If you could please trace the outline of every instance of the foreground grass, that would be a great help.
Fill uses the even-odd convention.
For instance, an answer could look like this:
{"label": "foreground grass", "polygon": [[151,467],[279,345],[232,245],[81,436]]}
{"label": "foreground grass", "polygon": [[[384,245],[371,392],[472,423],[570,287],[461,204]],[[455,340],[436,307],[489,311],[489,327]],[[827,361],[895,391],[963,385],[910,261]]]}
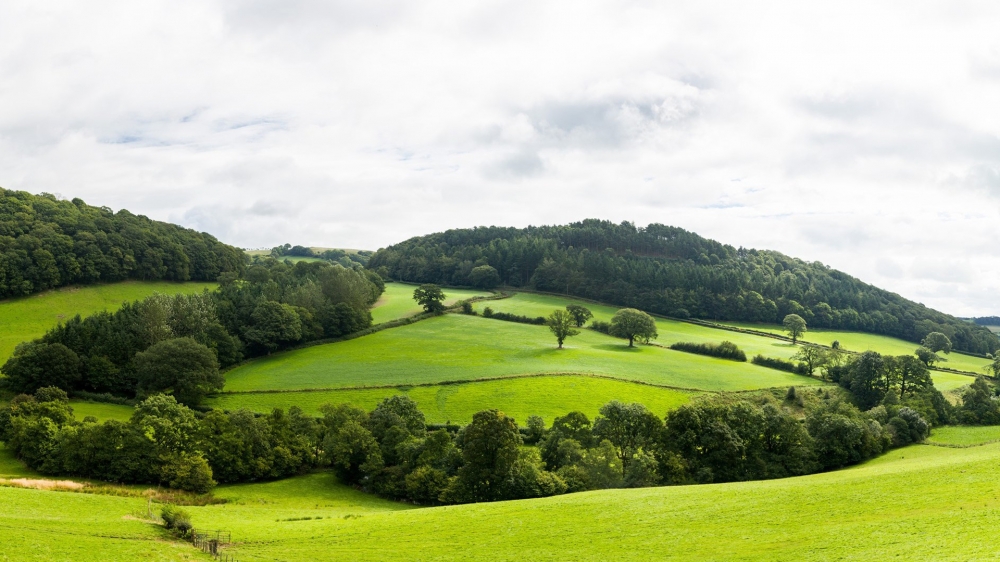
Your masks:
{"label": "foreground grass", "polygon": [[[240,558],[294,560],[759,560],[988,560],[1000,556],[993,529],[1000,520],[1000,487],[995,468],[1000,458],[1000,444],[961,449],[916,445],[896,451],[856,468],[804,477],[757,482],[590,492],[542,499],[395,511],[371,509],[367,501],[355,507],[306,500],[293,491],[288,501],[264,494],[263,490],[281,483],[259,485],[261,498],[252,510],[228,512],[232,504],[191,509],[196,524],[233,529],[240,536]],[[275,522],[293,513],[293,517],[319,516],[323,519]],[[342,497],[338,491],[316,487],[317,492]]]}
{"label": "foreground grass", "polygon": [[[685,322],[656,318],[658,337],[654,342],[666,346],[679,342],[708,343],[733,342],[746,352],[749,359],[758,353],[766,356],[787,359],[797,352],[798,347],[782,340],[707,327]],[[594,315],[594,320],[609,322],[619,308],[580,301],[570,298],[530,293],[518,293],[510,298],[494,301],[477,303],[475,308],[480,314],[486,305],[499,312],[505,312],[532,317],[547,316],[557,309],[563,309],[569,304],[577,304],[587,307]]]}
{"label": "foreground grass", "polygon": [[[858,332],[818,329],[811,329],[800,339],[807,342],[825,345],[829,345],[834,341],[839,341],[844,348],[851,351],[860,352],[871,350],[887,355],[912,355],[919,344],[887,336]],[[986,359],[956,352],[940,355],[947,360],[939,365],[946,368],[973,372],[979,374],[985,374],[984,367],[990,362]],[[779,334],[785,334],[779,325],[728,322],[720,322],[723,324],[747,328]]]}
{"label": "foreground grass", "polygon": [[596,374],[678,388],[708,390],[743,390],[785,386],[819,384],[817,380],[752,365],[649,346],[630,348],[621,340],[587,330],[568,341],[566,349],[558,350],[547,328],[468,316],[449,314],[351,340],[281,353],[247,363],[227,373],[226,391],[306,389],[434,383],[527,374],[563,373]]}
{"label": "foreground grass", "polygon": [[209,401],[207,405],[230,410],[244,408],[259,412],[267,412],[276,407],[285,409],[296,405],[311,414],[316,414],[322,404],[349,403],[369,411],[382,399],[397,394],[405,394],[414,399],[430,423],[469,423],[474,413],[489,408],[499,409],[523,424],[529,415],[540,415],[549,425],[554,418],[575,410],[583,412],[593,419],[602,405],[612,400],[641,403],[661,417],[668,411],[689,401],[692,393],[628,382],[583,376],[544,376],[493,380],[473,383],[396,388],[244,394],[225,394]]}
{"label": "foreground grass", "polygon": [[[413,300],[413,292],[419,286],[404,283],[392,282],[386,284],[384,293],[371,310],[374,325],[418,314],[424,310]],[[483,296],[490,293],[481,291],[448,288],[443,290],[446,297],[445,304],[449,306],[460,300],[476,296]]]}
{"label": "foreground grass", "polygon": [[17,344],[39,337],[62,321],[68,320],[78,314],[84,316],[103,311],[115,310],[124,302],[142,299],[156,292],[171,294],[192,294],[217,287],[216,283],[184,283],[127,281],[113,284],[63,288],[21,298],[0,301],[0,365],[9,358]]}
{"label": "foreground grass", "polygon": [[966,446],[971,446],[1000,441],[1000,426],[946,426],[933,429],[932,434],[928,441],[936,444]]}

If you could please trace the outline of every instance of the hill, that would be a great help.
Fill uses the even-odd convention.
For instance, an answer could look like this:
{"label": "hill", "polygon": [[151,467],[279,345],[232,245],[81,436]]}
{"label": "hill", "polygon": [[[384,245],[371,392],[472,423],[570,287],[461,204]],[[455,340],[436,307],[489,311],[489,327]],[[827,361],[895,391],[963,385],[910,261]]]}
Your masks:
{"label": "hill", "polygon": [[720,320],[778,323],[789,313],[801,314],[814,327],[868,332],[893,336],[914,342],[935,331],[947,334],[957,350],[983,354],[1000,349],[1000,339],[986,328],[931,309],[816,262],[807,262],[775,252],[731,247],[678,228],[653,223],[641,229],[628,222],[617,225],[606,221],[588,220],[568,225],[517,228],[487,227],[454,230],[413,238],[380,250],[369,259],[368,267],[396,280],[454,285],[485,285],[491,279],[503,284],[577,296],[681,318],[691,317]]}
{"label": "hill", "polygon": [[49,194],[35,195],[25,192],[0,189],[0,298],[26,295],[66,285],[121,281],[126,279],[180,281],[217,281],[221,273],[243,271],[245,258],[241,250],[222,243],[210,235],[133,214],[125,210],[114,212],[106,207],[94,207],[77,198],[67,202]]}

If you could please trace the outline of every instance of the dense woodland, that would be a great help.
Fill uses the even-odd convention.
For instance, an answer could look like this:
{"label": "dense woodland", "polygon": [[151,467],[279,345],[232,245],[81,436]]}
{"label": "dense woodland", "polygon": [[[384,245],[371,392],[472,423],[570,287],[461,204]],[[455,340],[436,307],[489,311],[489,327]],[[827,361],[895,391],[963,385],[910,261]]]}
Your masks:
{"label": "dense woodland", "polygon": [[26,295],[65,285],[120,281],[128,279],[181,281],[214,281],[226,272],[241,273],[246,264],[242,250],[223,244],[210,235],[134,215],[123,209],[116,213],[105,207],[93,207],[76,198],[69,202],[47,194],[37,195],[0,188],[0,298]]}
{"label": "dense woodland", "polygon": [[676,317],[778,323],[788,314],[800,314],[811,327],[854,330],[888,335],[917,342],[933,331],[947,334],[956,350],[984,354],[1000,349],[1000,341],[988,329],[933,310],[815,262],[809,263],[774,252],[737,248],[709,240],[679,228],[653,224],[641,229],[629,223],[615,224],[606,221],[589,220],[564,226],[529,227],[524,229],[493,227],[453,230],[415,238],[380,250],[370,259],[368,266],[389,278],[415,282],[487,287],[500,284],[566,294]]}
{"label": "dense woodland", "polygon": [[15,392],[31,393],[39,388],[53,386],[69,391],[84,391],[133,398],[168,390],[181,402],[194,406],[208,392],[221,390],[223,381],[218,369],[233,365],[246,358],[264,355],[306,342],[339,337],[368,328],[372,324],[369,309],[385,289],[381,278],[369,271],[321,262],[289,264],[268,258],[249,266],[241,277],[231,273],[220,276],[220,289],[198,295],[156,295],[134,303],[126,303],[120,310],[70,319],[34,341],[21,344],[0,371],[4,374],[3,385]]}

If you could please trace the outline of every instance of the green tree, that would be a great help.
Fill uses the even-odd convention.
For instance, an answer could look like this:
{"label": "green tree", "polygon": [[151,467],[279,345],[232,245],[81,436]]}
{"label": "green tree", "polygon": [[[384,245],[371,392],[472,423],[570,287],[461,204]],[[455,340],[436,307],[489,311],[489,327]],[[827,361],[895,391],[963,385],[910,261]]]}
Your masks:
{"label": "green tree", "polygon": [[165,340],[136,355],[135,362],[140,392],[147,394],[166,391],[170,391],[179,402],[189,405],[198,405],[206,394],[221,390],[224,384],[224,378],[219,372],[219,365],[213,352],[206,346],[186,337]]}
{"label": "green tree", "polygon": [[935,353],[943,351],[945,354],[949,354],[952,349],[952,343],[948,336],[940,332],[932,332],[927,334],[921,343],[923,347],[925,347]]}
{"label": "green tree", "polygon": [[633,347],[635,339],[643,342],[647,342],[651,339],[658,337],[655,320],[650,315],[636,309],[626,308],[616,312],[612,319],[610,329],[610,334],[614,336],[628,339],[629,343],[629,347]]}
{"label": "green tree", "polygon": [[632,459],[645,447],[652,442],[662,427],[662,423],[658,417],[650,412],[641,404],[636,403],[626,404],[615,400],[608,403],[600,408],[598,417],[594,423],[593,433],[597,439],[606,439],[612,443],[622,464],[623,477],[628,470]]}
{"label": "green tree", "polygon": [[905,398],[908,394],[912,394],[933,386],[928,367],[918,358],[913,356],[899,356],[887,361],[888,375],[890,379],[889,386],[897,388],[901,399]]}
{"label": "green tree", "polygon": [[470,282],[474,287],[486,290],[492,289],[499,285],[501,280],[498,271],[493,267],[489,265],[482,265],[473,268],[469,275]]}
{"label": "green tree", "polygon": [[938,362],[946,361],[929,348],[920,345],[915,351],[915,356],[929,368]]}
{"label": "green tree", "polygon": [[302,336],[301,320],[294,308],[288,305],[272,301],[264,301],[255,308],[250,316],[250,326],[244,330],[244,336],[248,342],[255,344],[270,353],[285,345],[299,341]]}
{"label": "green tree", "polygon": [[426,312],[433,313],[439,313],[443,311],[444,307],[443,303],[445,296],[443,292],[439,286],[432,284],[422,284],[414,291],[413,298],[417,303],[423,307]]}
{"label": "green tree", "polygon": [[369,430],[352,420],[348,420],[341,426],[337,432],[328,434],[323,443],[323,448],[326,458],[339,478],[348,483],[357,483],[363,478],[377,473],[383,468],[384,464],[379,444]]}
{"label": "green tree", "polygon": [[984,370],[994,378],[1000,378],[1000,351],[995,357],[992,358],[992,362],[984,367]]}
{"label": "green tree", "polygon": [[582,327],[589,319],[593,318],[593,313],[588,308],[575,304],[566,305],[566,310],[572,317],[577,327]]}
{"label": "green tree", "polygon": [[498,500],[503,498],[505,482],[512,476],[519,453],[521,441],[516,422],[499,410],[493,409],[475,413],[472,422],[466,427],[461,438],[462,454],[464,462],[457,475],[455,498],[461,501],[473,502]]}
{"label": "green tree", "polygon": [[887,377],[887,367],[886,362],[882,355],[873,351],[866,351],[857,357],[849,366],[850,388],[860,408],[866,410],[878,404],[889,389]]}
{"label": "green tree", "polygon": [[826,362],[828,355],[827,350],[819,346],[807,344],[801,347],[792,358],[805,364],[810,376],[814,373],[815,369],[823,366]]}
{"label": "green tree", "polygon": [[793,340],[793,344],[797,343],[798,338],[802,336],[806,331],[807,327],[806,322],[802,317],[797,314],[787,314],[783,320],[783,325],[785,330]]}
{"label": "green tree", "polygon": [[574,320],[569,312],[562,310],[555,310],[549,316],[546,322],[550,330],[557,340],[559,349],[561,349],[566,338],[578,335],[580,331],[574,328]]}
{"label": "green tree", "polygon": [[2,382],[12,391],[18,393],[32,393],[38,388],[53,386],[69,390],[75,388],[80,381],[82,364],[77,354],[61,343],[48,344],[36,342],[18,344],[13,355],[0,370],[7,377]]}

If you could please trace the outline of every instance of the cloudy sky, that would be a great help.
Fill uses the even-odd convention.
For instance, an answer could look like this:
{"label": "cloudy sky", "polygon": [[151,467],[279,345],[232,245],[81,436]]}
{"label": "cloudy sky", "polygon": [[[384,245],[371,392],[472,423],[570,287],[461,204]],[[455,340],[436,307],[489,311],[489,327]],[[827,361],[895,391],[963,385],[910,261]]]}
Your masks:
{"label": "cloudy sky", "polygon": [[375,249],[409,237],[454,227],[564,223],[590,217],[677,225],[729,244],[771,249],[825,263],[939,309],[962,315],[1000,314],[1000,2],[773,2],[385,1],[243,0],[76,2],[6,0],[0,4],[0,187],[53,193],[198,228],[244,248],[285,243]]}

